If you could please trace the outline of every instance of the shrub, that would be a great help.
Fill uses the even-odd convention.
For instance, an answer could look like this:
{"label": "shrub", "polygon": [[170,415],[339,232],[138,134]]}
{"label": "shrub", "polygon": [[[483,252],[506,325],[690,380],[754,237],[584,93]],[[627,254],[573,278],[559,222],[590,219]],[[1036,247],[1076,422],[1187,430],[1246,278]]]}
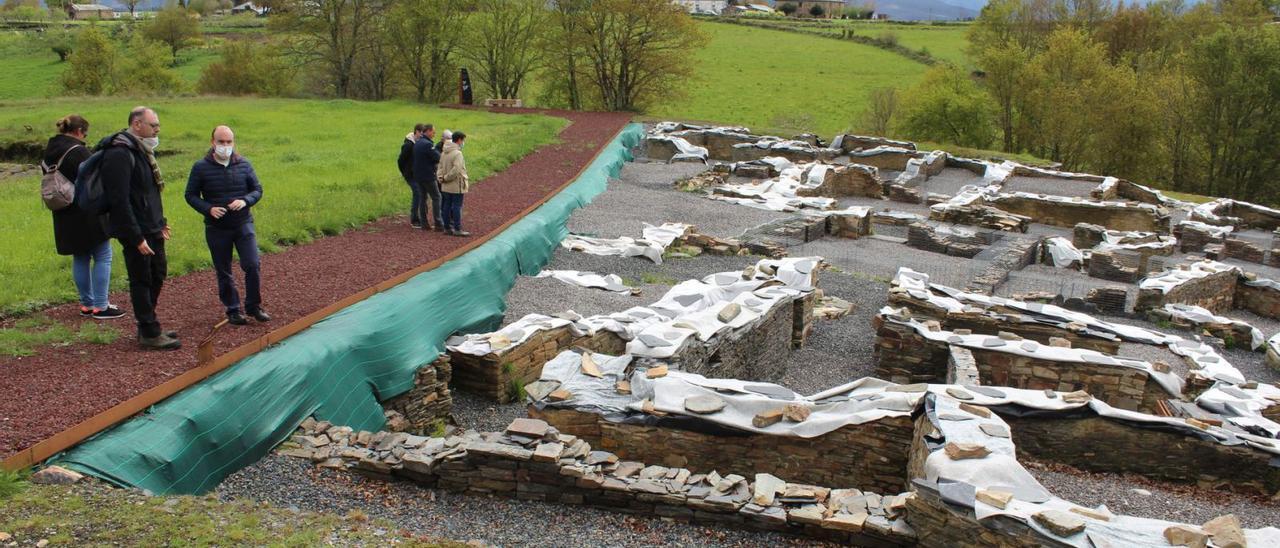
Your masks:
{"label": "shrub", "polygon": [[114,91],[122,92],[171,94],[182,89],[183,83],[178,74],[169,68],[169,54],[163,45],[148,40],[136,34],[129,43],[127,58],[118,64],[119,74],[116,79],[117,85]]}
{"label": "shrub", "polygon": [[90,95],[98,95],[110,92],[115,86],[114,78],[118,56],[115,46],[104,32],[94,26],[90,26],[79,32],[74,50],[69,56],[69,66],[63,73],[61,78],[63,87],[67,92]]}
{"label": "shrub", "polygon": [[260,44],[248,41],[229,41],[220,48],[220,58],[204,68],[196,88],[202,93],[229,95],[289,96],[296,92],[294,68],[286,64],[282,56],[271,54],[271,44]]}
{"label": "shrub", "polygon": [[891,47],[895,47],[899,45],[899,36],[895,33],[890,31],[886,31],[878,34],[877,41],[878,41],[885,46]]}
{"label": "shrub", "polygon": [[798,7],[797,5],[793,3],[787,2],[778,7],[778,11],[780,11],[784,14],[788,16],[792,15],[797,11]]}
{"label": "shrub", "polygon": [[809,9],[809,14],[814,17],[821,17],[825,14],[825,10],[823,9],[821,5],[815,4]]}

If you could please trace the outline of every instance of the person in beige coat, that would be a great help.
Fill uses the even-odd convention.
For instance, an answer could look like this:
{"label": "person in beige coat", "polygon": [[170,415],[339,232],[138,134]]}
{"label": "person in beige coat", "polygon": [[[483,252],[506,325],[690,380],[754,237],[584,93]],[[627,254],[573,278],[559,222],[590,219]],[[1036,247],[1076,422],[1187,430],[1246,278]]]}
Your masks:
{"label": "person in beige coat", "polygon": [[442,196],[442,208],[444,229],[446,234],[456,236],[469,236],[472,234],[461,229],[461,214],[464,196],[469,189],[469,179],[462,151],[467,136],[462,132],[453,132],[450,141],[445,141],[438,171],[438,179]]}

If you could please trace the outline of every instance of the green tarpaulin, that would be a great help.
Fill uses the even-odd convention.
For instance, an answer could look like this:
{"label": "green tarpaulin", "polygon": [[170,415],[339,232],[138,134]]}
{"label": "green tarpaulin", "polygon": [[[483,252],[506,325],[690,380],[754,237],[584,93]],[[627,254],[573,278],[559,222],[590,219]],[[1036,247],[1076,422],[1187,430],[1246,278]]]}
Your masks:
{"label": "green tarpaulin", "polygon": [[341,311],[277,345],[252,356],[157,405],[147,413],[107,430],[56,459],[59,463],[121,485],[137,487],[159,494],[177,493],[198,494],[212,489],[226,476],[262,458],[309,416],[364,430],[378,430],[385,424],[380,402],[411,389],[415,370],[443,351],[443,340],[453,333],[492,330],[501,322],[506,296],[517,276],[537,274],[567,233],[565,223],[572,211],[589,203],[630,158],[629,149],[639,141],[644,129],[632,123],[609,145],[573,184],[493,239],[462,256]]}

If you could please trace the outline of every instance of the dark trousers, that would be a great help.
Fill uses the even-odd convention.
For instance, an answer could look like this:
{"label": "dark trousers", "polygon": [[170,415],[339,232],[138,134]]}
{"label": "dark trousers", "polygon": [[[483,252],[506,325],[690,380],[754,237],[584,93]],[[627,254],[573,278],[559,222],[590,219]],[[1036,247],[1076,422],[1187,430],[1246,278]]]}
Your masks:
{"label": "dark trousers", "polygon": [[155,255],[144,255],[134,246],[122,241],[123,251],[129,284],[131,303],[137,324],[139,337],[155,337],[161,335],[161,328],[156,315],[156,308],[160,292],[167,273],[167,259],[165,249],[165,241],[160,233],[143,235]]}
{"label": "dark trousers", "polygon": [[233,250],[239,255],[241,268],[245,278],[245,312],[252,313],[258,311],[261,303],[260,288],[260,264],[254,224],[249,222],[237,227],[221,228],[206,224],[206,238],[216,273],[219,298],[228,313],[240,311],[240,300],[232,267]]}
{"label": "dark trousers", "polygon": [[426,205],[426,196],[419,184],[411,180],[406,180],[407,183],[411,190],[412,196],[410,215],[410,220],[412,224],[424,224],[427,218]]}
{"label": "dark trousers", "polygon": [[429,198],[431,203],[431,210],[433,222],[436,226],[443,226],[443,218],[441,208],[441,193],[439,189],[438,181],[432,180],[427,182],[421,183],[426,194]]}
{"label": "dark trousers", "polygon": [[452,229],[458,231],[462,230],[461,223],[461,214],[465,194],[442,192],[442,203],[444,226],[446,230]]}

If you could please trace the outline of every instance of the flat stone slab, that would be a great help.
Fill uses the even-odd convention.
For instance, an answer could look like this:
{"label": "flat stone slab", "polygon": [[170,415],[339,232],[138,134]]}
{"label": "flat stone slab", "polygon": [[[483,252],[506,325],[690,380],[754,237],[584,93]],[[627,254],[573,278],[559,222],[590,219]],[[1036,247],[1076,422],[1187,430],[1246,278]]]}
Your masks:
{"label": "flat stone slab", "polygon": [[712,414],[723,410],[726,405],[725,400],[716,396],[706,395],[687,397],[684,402],[684,407],[687,411],[698,414]]}
{"label": "flat stone slab", "polygon": [[541,438],[546,435],[550,427],[548,423],[540,419],[522,418],[515,418],[506,429],[506,433],[525,436],[536,439]]}

